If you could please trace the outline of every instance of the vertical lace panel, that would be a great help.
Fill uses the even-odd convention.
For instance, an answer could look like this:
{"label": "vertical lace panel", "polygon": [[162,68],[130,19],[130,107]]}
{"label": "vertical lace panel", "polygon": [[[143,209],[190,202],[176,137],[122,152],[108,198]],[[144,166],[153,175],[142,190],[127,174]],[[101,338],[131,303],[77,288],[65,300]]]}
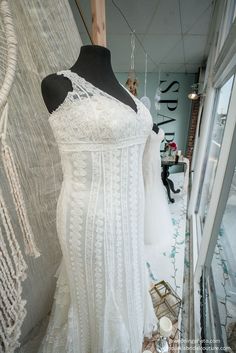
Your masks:
{"label": "vertical lace panel", "polygon": [[90,337],[91,351],[96,353],[96,349],[100,340],[98,335],[99,331],[98,329],[101,325],[103,317],[103,312],[100,318],[96,318],[96,313],[100,312],[104,304],[103,298],[99,294],[99,289],[104,287],[102,277],[100,283],[97,282],[95,275],[99,275],[99,271],[101,271],[101,263],[99,263],[99,256],[101,253],[101,248],[97,249],[95,245],[97,240],[96,227],[98,208],[99,195],[101,184],[101,152],[91,152],[91,184],[89,181],[90,188],[88,194],[88,202],[86,219],[85,238],[85,265],[86,283],[88,303],[90,330]]}
{"label": "vertical lace panel", "polygon": [[81,351],[87,353],[90,349],[90,340],[89,309],[87,287],[87,280],[85,266],[85,234],[87,207],[87,189],[88,169],[87,165],[89,161],[86,152],[76,153],[77,152],[71,154],[72,170],[72,174],[71,189],[68,196],[69,198],[68,202],[69,208],[68,231],[67,229],[68,235],[66,240],[69,253],[68,263],[70,264],[69,270],[71,271],[71,288],[75,288],[75,292],[72,300],[74,304],[74,334],[73,343],[74,345],[78,344]]}

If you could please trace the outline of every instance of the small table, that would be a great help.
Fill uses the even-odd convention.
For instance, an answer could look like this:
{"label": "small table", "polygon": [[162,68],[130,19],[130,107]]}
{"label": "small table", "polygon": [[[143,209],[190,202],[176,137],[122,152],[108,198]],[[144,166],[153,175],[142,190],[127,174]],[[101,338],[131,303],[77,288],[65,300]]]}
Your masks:
{"label": "small table", "polygon": [[162,181],[165,187],[166,187],[168,198],[171,203],[174,203],[175,201],[171,196],[171,191],[176,194],[180,192],[182,190],[178,189],[175,189],[174,183],[173,182],[169,177],[170,174],[169,169],[172,166],[180,165],[184,166],[184,169],[185,177],[187,173],[187,177],[188,175],[187,171],[189,168],[189,161],[188,159],[184,157],[180,157],[177,163],[175,160],[175,157],[163,157],[161,160],[162,171],[161,175]]}

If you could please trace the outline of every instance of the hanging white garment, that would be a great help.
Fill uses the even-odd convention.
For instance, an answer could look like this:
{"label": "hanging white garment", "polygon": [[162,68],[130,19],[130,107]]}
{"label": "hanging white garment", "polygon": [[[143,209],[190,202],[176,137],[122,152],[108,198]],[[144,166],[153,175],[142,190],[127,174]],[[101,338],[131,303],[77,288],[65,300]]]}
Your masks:
{"label": "hanging white garment", "polygon": [[60,152],[63,171],[63,183],[57,205],[57,231],[63,255],[63,259],[59,270],[54,302],[47,331],[38,353],[141,353],[143,337],[151,334],[157,322],[148,290],[148,276],[144,258],[144,190],[142,164],[144,147],[152,128],[152,119],[149,111],[134,97],[138,109],[137,113],[130,107],[101,90],[68,69],[59,73],[70,79],[73,87],[73,92],[69,92],[64,102],[51,114],[49,121],[54,133]]}
{"label": "hanging white garment", "polygon": [[158,245],[158,251],[170,249],[170,245],[167,240],[167,238],[172,239],[173,233],[173,228],[170,211],[166,195],[166,192],[161,177],[161,168],[160,147],[161,143],[164,138],[164,131],[160,128],[157,135],[153,130],[149,137],[144,152],[143,168],[145,191],[145,245]]}

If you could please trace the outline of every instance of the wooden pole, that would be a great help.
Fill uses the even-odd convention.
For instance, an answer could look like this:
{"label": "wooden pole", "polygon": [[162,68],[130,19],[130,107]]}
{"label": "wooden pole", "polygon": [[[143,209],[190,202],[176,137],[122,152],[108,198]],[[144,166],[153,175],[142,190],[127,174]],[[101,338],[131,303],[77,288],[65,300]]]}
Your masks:
{"label": "wooden pole", "polygon": [[102,46],[106,47],[106,31],[105,10],[105,0],[91,0],[92,20],[92,34],[93,44]]}

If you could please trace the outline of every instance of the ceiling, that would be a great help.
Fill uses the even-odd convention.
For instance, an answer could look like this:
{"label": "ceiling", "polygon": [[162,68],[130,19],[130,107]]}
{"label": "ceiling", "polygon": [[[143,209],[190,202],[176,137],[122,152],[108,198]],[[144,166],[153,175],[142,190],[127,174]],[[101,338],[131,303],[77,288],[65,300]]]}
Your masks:
{"label": "ceiling", "polygon": [[[207,57],[209,48],[209,42],[208,38],[215,1],[210,0],[106,0],[107,47],[111,50],[113,70],[116,72],[128,72],[130,67],[131,43],[131,30],[119,10],[114,6],[113,1],[119,7],[129,24],[135,31],[137,37],[135,45],[135,72],[143,72],[145,68],[145,53],[143,47],[148,55],[148,71],[155,71],[196,73],[198,69],[205,61]],[[76,0],[69,0],[75,19],[77,23],[83,44],[91,44],[75,3]],[[91,29],[91,14],[90,1],[86,0],[77,0],[83,13],[84,17],[90,31]]]}

